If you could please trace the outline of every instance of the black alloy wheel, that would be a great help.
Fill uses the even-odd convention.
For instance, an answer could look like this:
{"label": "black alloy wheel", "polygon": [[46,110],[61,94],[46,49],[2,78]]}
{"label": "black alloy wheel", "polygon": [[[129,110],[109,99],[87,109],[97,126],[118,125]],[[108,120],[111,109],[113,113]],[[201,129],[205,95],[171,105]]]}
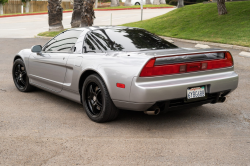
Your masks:
{"label": "black alloy wheel", "polygon": [[96,74],[94,74],[87,77],[83,85],[82,92],[82,98],[83,106],[89,118],[93,121],[100,123],[114,120],[118,115],[119,111],[116,107],[111,99],[108,91],[104,82],[100,76]]}
{"label": "black alloy wheel", "polygon": [[88,108],[92,114],[92,115],[97,116],[101,111],[103,107],[102,104],[103,96],[101,90],[98,86],[98,85],[93,82],[89,83],[89,84],[87,88],[86,99],[87,97],[87,104]]}
{"label": "black alloy wheel", "polygon": [[23,92],[27,92],[33,90],[34,88],[33,86],[29,84],[29,79],[27,75],[27,71],[26,70],[25,65],[21,59],[17,59],[17,61],[16,59],[13,65],[12,72],[13,80],[15,84],[15,85],[19,91]]}

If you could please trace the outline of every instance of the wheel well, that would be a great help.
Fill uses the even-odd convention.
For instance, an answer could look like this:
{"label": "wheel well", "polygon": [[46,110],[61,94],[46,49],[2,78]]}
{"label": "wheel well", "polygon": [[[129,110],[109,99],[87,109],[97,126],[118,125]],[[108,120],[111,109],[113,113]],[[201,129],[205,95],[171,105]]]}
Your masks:
{"label": "wheel well", "polygon": [[13,63],[14,61],[15,63],[15,60],[19,59],[23,60],[22,59],[19,55],[15,56]]}
{"label": "wheel well", "polygon": [[79,86],[78,84],[79,88],[78,86],[80,97],[81,95],[81,103],[82,101],[82,87],[84,82],[88,76],[93,74],[97,74],[100,75],[98,73],[92,70],[88,70],[83,73],[82,74],[79,81]]}

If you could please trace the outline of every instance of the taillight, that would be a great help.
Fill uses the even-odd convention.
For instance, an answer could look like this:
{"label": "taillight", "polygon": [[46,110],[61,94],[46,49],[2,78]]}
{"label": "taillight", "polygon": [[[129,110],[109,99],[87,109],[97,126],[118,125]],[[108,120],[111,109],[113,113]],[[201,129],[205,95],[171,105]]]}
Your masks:
{"label": "taillight", "polygon": [[[140,74],[140,77],[147,77],[163,75],[177,74],[191,72],[206,70],[210,70],[215,69],[229,67],[233,66],[233,60],[231,54],[228,52],[224,52],[224,58],[219,57],[221,58],[216,59],[199,61],[192,62],[178,63],[169,64],[161,65],[155,65],[157,59],[162,59],[160,58],[154,58],[149,60],[146,64],[142,70]],[[222,53],[217,53],[220,54]]]}

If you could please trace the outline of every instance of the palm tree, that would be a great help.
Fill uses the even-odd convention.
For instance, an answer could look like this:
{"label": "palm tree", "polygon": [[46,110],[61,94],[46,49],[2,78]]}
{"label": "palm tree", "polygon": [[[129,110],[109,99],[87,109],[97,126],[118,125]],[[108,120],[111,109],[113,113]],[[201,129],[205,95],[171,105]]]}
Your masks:
{"label": "palm tree", "polygon": [[74,0],[73,12],[72,14],[71,23],[71,27],[74,28],[79,27],[81,23],[81,10],[83,5],[83,1],[81,0]]}
{"label": "palm tree", "polygon": [[80,27],[91,26],[93,25],[93,21],[95,17],[95,12],[94,14],[93,6],[95,2],[95,0],[84,0],[83,3],[82,7],[81,8],[81,22]]}
{"label": "palm tree", "polygon": [[63,8],[61,6],[61,0],[49,0],[48,3],[48,14],[49,20],[48,18],[49,26],[49,31],[59,31],[64,29],[63,24],[62,26],[62,22],[63,16],[62,18],[63,12]]}

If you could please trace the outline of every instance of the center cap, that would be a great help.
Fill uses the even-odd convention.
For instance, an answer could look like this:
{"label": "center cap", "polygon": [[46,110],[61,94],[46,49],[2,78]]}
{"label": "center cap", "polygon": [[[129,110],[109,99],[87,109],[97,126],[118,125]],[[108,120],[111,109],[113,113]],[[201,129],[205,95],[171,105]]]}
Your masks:
{"label": "center cap", "polygon": [[20,77],[22,77],[22,74],[20,74]]}
{"label": "center cap", "polygon": [[96,96],[95,97],[94,95],[93,100],[96,101]]}

